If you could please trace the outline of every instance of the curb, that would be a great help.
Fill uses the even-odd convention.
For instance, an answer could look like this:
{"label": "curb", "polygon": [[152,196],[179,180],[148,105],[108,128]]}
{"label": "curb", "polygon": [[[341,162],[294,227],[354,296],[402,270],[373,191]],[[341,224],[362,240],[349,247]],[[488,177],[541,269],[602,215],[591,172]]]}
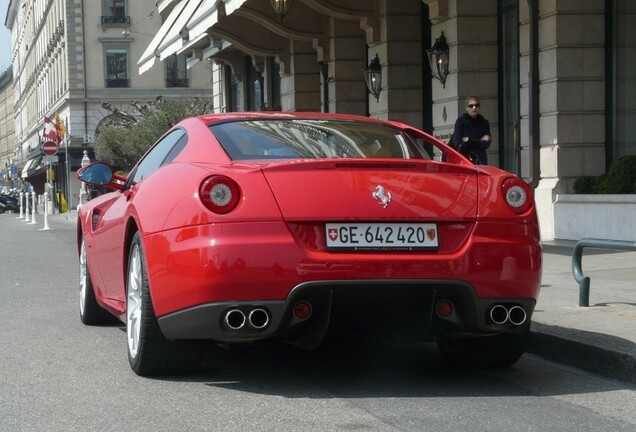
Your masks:
{"label": "curb", "polygon": [[533,322],[527,352],[539,356],[548,360],[564,364],[590,372],[630,383],[636,384],[636,353],[628,351],[636,349],[631,341],[612,336]]}

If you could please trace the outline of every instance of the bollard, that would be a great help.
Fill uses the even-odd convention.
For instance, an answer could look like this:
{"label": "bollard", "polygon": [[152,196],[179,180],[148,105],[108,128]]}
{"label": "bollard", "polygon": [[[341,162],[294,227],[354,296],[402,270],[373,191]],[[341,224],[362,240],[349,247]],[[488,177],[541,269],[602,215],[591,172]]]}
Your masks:
{"label": "bollard", "polygon": [[36,200],[36,196],[37,196],[35,192],[31,192],[32,207],[31,218],[30,224],[37,224],[35,216],[36,212],[36,204],[37,206]]}
{"label": "bollard", "polygon": [[51,229],[48,224],[48,210],[49,202],[48,197],[45,193],[42,197],[44,202],[44,227],[40,229],[43,230],[51,230]]}
{"label": "bollard", "polygon": [[25,195],[25,217],[23,221],[28,223],[29,222],[31,221],[31,216],[29,210],[29,192],[26,192]]}
{"label": "bollard", "polygon": [[20,192],[19,197],[20,202],[19,204],[20,212],[18,218],[18,219],[22,219],[24,218],[23,205],[24,193],[22,192]]}

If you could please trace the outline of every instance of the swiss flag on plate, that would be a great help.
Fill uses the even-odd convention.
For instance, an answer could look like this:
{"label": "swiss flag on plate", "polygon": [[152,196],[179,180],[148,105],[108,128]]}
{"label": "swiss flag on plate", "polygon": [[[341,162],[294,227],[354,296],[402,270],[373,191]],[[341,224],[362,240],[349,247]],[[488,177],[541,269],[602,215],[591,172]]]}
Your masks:
{"label": "swiss flag on plate", "polygon": [[50,140],[58,144],[60,140],[58,135],[56,125],[48,117],[44,117],[44,125],[43,136],[46,140]]}

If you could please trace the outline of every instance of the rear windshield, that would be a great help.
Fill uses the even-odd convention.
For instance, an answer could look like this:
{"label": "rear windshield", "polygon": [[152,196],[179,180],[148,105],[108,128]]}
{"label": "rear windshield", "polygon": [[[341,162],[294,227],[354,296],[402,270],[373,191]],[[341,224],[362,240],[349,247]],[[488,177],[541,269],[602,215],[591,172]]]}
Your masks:
{"label": "rear windshield", "polygon": [[432,153],[430,146],[412,139],[393,128],[370,123],[347,121],[294,119],[258,120],[251,119],[213,125],[209,127],[232,160],[279,159],[351,158],[372,158],[431,159]]}

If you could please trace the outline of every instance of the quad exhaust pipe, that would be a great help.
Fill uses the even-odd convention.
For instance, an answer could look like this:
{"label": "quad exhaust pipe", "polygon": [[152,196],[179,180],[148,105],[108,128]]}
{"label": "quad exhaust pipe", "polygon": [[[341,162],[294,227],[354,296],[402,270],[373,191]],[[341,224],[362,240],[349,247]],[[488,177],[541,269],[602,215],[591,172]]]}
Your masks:
{"label": "quad exhaust pipe", "polygon": [[270,317],[268,312],[262,308],[257,307],[250,310],[247,315],[240,309],[236,308],[226,311],[223,317],[223,322],[226,328],[233,330],[239,330],[247,326],[253,328],[251,329],[260,330],[265,329],[270,323]]}
{"label": "quad exhaust pipe", "polygon": [[249,312],[248,319],[249,325],[253,328],[258,330],[263,329],[267,327],[269,323],[269,314],[264,309],[260,308],[256,308]]}
{"label": "quad exhaust pipe", "polygon": [[525,322],[527,318],[527,314],[523,308],[519,306],[512,306],[509,311],[509,320],[512,324],[517,326],[521,325]]}
{"label": "quad exhaust pipe", "polygon": [[527,319],[527,312],[520,306],[516,305],[509,307],[499,304],[492,307],[489,312],[490,319],[494,324],[501,325],[505,324],[509,321],[512,325],[519,326],[524,324]]}
{"label": "quad exhaust pipe", "polygon": [[245,313],[238,309],[232,309],[225,313],[224,319],[224,323],[226,327],[232,330],[238,330],[244,327],[246,323],[246,318]]}
{"label": "quad exhaust pipe", "polygon": [[502,305],[496,305],[491,308],[490,313],[490,318],[492,322],[499,325],[503,325],[508,321],[509,317],[509,312],[507,308]]}

